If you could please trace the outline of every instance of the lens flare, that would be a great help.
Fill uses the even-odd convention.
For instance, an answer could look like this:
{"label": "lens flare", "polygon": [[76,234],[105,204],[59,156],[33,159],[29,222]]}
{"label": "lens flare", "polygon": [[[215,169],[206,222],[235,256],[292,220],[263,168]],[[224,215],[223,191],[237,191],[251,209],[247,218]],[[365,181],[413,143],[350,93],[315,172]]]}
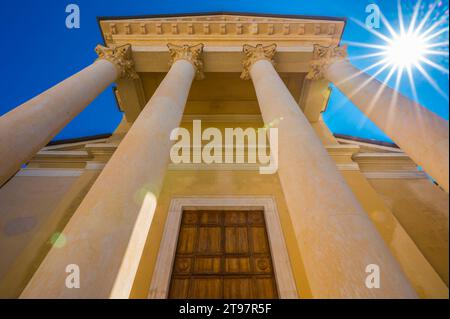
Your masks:
{"label": "lens flare", "polygon": [[61,248],[65,246],[67,241],[65,235],[59,232],[53,233],[50,239],[50,243],[53,247],[57,248]]}

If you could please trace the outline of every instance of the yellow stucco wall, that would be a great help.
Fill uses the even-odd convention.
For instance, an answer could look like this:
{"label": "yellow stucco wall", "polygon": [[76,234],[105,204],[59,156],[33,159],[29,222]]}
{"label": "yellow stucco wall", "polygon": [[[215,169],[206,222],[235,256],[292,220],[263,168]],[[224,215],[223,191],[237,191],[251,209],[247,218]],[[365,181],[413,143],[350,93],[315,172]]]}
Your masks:
{"label": "yellow stucco wall", "polygon": [[411,237],[427,259],[433,266],[447,285],[449,280],[449,195],[434,185],[429,180],[423,179],[372,179],[370,182],[381,197],[386,205],[393,213]]}
{"label": "yellow stucco wall", "polygon": [[[448,288],[445,283],[441,279],[436,271],[423,255],[423,251],[419,248],[396,217],[378,194],[373,187],[362,173],[358,171],[342,171],[343,176],[381,235],[392,253],[399,263],[405,274],[415,289],[419,297],[424,298],[448,298]],[[390,191],[396,192],[394,189]],[[449,254],[444,252],[443,254]]]}
{"label": "yellow stucco wall", "polygon": [[[80,176],[60,177],[40,176],[16,176],[0,189],[0,250],[1,254],[0,263],[0,298],[17,298],[42,261],[52,245],[51,240],[53,234],[61,232],[64,227],[98,175],[97,171],[87,171]],[[64,240],[60,238],[57,244],[64,244]]]}
{"label": "yellow stucco wall", "polygon": [[[21,265],[17,262],[35,236],[39,233],[45,231],[43,228],[47,219],[53,219],[52,213],[60,200],[68,190],[76,178],[72,177],[15,177],[0,189],[0,225],[1,229],[0,238],[0,249],[1,253],[0,264],[0,297],[17,297],[19,288],[24,286],[24,276],[30,266],[31,261],[37,256],[32,252],[29,256],[28,265]],[[17,271],[17,267],[22,268],[19,274],[12,276],[10,272]]]}

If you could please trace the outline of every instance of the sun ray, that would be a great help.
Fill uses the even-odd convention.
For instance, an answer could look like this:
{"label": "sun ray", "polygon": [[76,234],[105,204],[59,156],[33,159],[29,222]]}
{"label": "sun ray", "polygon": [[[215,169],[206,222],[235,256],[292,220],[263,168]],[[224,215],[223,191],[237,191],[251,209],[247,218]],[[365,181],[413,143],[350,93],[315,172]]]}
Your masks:
{"label": "sun ray", "polygon": [[346,44],[350,46],[361,47],[365,48],[378,49],[382,50],[383,49],[387,46],[385,45],[381,45],[371,44],[360,42],[347,41],[343,41],[343,44]]}
{"label": "sun ray", "polygon": [[437,2],[435,2],[429,9],[422,20],[421,21],[417,27],[414,32],[416,35],[420,33],[427,22],[429,18],[433,12],[437,4]]}
{"label": "sun ray", "polygon": [[[419,103],[419,99],[414,79],[412,70],[412,66],[409,66],[406,70],[411,89],[413,96],[413,100],[415,103]],[[422,130],[423,128],[423,120],[421,116],[418,116],[419,125],[418,129]]]}
{"label": "sun ray", "polygon": [[449,52],[447,51],[431,50],[425,50],[424,53],[432,55],[445,56],[449,56]]}
{"label": "sun ray", "polygon": [[425,57],[422,57],[421,62],[422,62],[446,74],[449,74],[449,70],[441,66]]}
{"label": "sun ray", "polygon": [[392,43],[392,39],[377,31],[376,31],[372,28],[367,27],[366,24],[365,24],[358,20],[353,18],[350,19],[355,22],[358,25],[363,28],[367,31],[378,37],[380,39],[388,43]]}
{"label": "sun ray", "polygon": [[414,30],[419,13],[420,6],[421,4],[421,0],[418,0],[418,1],[414,7],[414,9],[410,23],[408,29],[407,33],[410,34],[411,34],[415,31]]}
{"label": "sun ray", "polygon": [[448,41],[444,41],[442,42],[438,42],[425,45],[426,50],[427,49],[437,47],[443,47],[448,46]]}
{"label": "sun ray", "polygon": [[362,60],[386,55],[385,52],[377,52],[373,53],[362,55],[353,56],[349,57],[349,60],[353,60],[351,61],[358,60]]}
{"label": "sun ray", "polygon": [[[388,85],[387,84],[390,80],[397,70],[397,66],[393,66],[385,78],[382,82],[382,84],[377,91],[375,95],[371,101],[368,107],[367,114],[368,115],[370,114],[384,91]],[[369,117],[364,117],[364,118],[359,125],[360,129],[367,121]]]}
{"label": "sun ray", "polygon": [[385,60],[381,60],[376,63],[372,64],[365,68],[357,72],[346,78],[343,78],[343,79],[336,83],[336,85],[339,85],[344,83],[354,78],[375,68],[380,65],[385,64],[386,64],[386,62]]}
{"label": "sun ray", "polygon": [[[448,16],[444,15],[443,15],[434,23],[427,29],[421,33],[422,36],[426,36],[433,31],[439,26],[446,22],[446,21],[448,18]],[[421,31],[417,32],[418,33]]]}
{"label": "sun ray", "polygon": [[399,95],[400,95],[399,90],[404,71],[403,67],[402,69],[398,69],[394,86],[393,96],[392,94],[391,99],[389,106],[387,120],[387,127],[390,127],[391,123],[393,123],[392,119],[395,111],[395,107],[397,103]]}
{"label": "sun ray", "polygon": [[402,67],[400,70],[399,68],[397,75],[395,85],[394,87],[397,92],[398,92],[400,87],[401,81],[401,80],[403,76],[404,69]]}
{"label": "sun ray", "polygon": [[417,91],[414,80],[413,75],[412,68],[413,67],[409,66],[407,67],[406,68],[407,74],[410,86],[411,86],[411,90],[413,95],[413,97],[415,101],[419,101]]}
{"label": "sun ray", "polygon": [[397,73],[395,84],[394,86],[395,92],[392,98],[390,105],[393,106],[397,103],[399,92],[400,87],[402,78],[403,77],[404,69],[399,69]]}
{"label": "sun ray", "polygon": [[400,34],[405,34],[405,30],[403,14],[402,10],[401,1],[402,0],[397,0],[397,4],[398,14],[400,30]]}
{"label": "sun ray", "polygon": [[393,40],[394,39],[398,37],[398,36],[397,32],[394,29],[382,12],[380,12],[380,17],[383,24],[388,30]]}
{"label": "sun ray", "polygon": [[415,64],[415,66],[419,71],[436,91],[443,97],[447,100],[448,100],[448,97],[444,91],[439,87],[435,81],[422,66],[421,66],[419,62],[416,66]]}
{"label": "sun ray", "polygon": [[422,34],[423,40],[423,41],[427,42],[431,40],[444,33],[449,31],[448,28],[443,28],[429,36],[428,37],[426,33]]}
{"label": "sun ray", "polygon": [[377,70],[373,76],[371,76],[359,86],[348,94],[347,97],[350,99],[354,96],[365,87],[371,83],[372,81],[376,80],[376,77],[389,67],[389,64],[385,63],[379,70]]}

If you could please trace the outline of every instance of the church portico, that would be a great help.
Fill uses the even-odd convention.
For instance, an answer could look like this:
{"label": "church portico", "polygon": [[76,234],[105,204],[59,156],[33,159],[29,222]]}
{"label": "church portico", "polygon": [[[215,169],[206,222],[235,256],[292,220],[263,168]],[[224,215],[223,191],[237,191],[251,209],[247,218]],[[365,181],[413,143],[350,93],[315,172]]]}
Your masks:
{"label": "church portico", "polygon": [[[449,246],[442,234],[448,233],[448,179],[448,122],[388,88],[380,89],[381,83],[372,83],[355,96],[352,92],[370,78],[346,61],[346,48],[339,46],[345,21],[333,18],[295,17],[271,17],[219,14],[214,15],[171,17],[103,18],[98,21],[105,43],[97,48],[98,60],[79,73],[0,118],[2,135],[1,198],[6,198],[25,179],[65,177],[70,179],[72,197],[58,207],[59,199],[51,199],[66,221],[46,228],[49,237],[57,231],[64,236],[64,245],[43,248],[39,258],[32,254],[29,239],[21,239],[17,254],[28,268],[19,275],[21,283],[8,282],[10,294],[24,298],[163,298],[171,296],[224,298],[228,296],[268,297],[259,291],[273,291],[273,296],[284,298],[448,298],[448,274],[443,267],[449,261],[432,254]],[[201,120],[202,128],[223,132],[230,128],[277,128],[277,171],[273,174],[261,174],[255,163],[237,161],[221,163],[171,163],[172,131],[180,127],[193,134],[195,120]],[[59,130],[115,80],[118,106],[124,113],[122,122],[112,136],[98,140],[44,147]],[[335,138],[321,118],[330,94],[331,81],[398,144],[401,149]],[[437,229],[436,245],[428,251],[424,236],[414,230],[415,222],[406,223],[401,219],[402,205],[391,208],[392,199],[383,187],[395,181],[406,185],[414,180],[422,180],[424,192],[439,204],[420,203],[435,217],[425,221],[427,229]],[[80,268],[80,288],[67,289],[67,264]],[[369,287],[367,279],[374,264],[381,271],[381,287]],[[396,112],[385,104],[395,97],[401,114],[389,123],[386,113]],[[2,290],[1,277],[10,273],[15,261],[11,259],[0,266],[0,294]],[[34,135],[19,129],[31,123],[37,127]],[[440,187],[432,183],[417,165],[434,178]],[[418,213],[410,219],[423,222],[423,216]],[[2,222],[8,223],[16,217],[7,215]],[[244,155],[252,150],[246,141]],[[369,103],[376,94],[380,102]],[[429,133],[435,143],[428,143]],[[74,196],[80,201],[71,205]]]}

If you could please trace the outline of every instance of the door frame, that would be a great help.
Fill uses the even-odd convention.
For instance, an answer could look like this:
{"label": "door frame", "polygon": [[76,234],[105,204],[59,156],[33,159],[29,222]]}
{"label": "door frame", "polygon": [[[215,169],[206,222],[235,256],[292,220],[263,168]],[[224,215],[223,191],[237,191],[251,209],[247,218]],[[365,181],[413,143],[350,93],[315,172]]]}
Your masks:
{"label": "door frame", "polygon": [[163,299],[167,298],[169,293],[171,276],[178,238],[183,210],[263,210],[273,264],[278,295],[280,299],[294,299],[299,297],[297,291],[280,221],[276,203],[274,198],[269,196],[238,196],[234,197],[176,197],[171,200],[163,234],[148,294],[148,298],[153,299]]}

